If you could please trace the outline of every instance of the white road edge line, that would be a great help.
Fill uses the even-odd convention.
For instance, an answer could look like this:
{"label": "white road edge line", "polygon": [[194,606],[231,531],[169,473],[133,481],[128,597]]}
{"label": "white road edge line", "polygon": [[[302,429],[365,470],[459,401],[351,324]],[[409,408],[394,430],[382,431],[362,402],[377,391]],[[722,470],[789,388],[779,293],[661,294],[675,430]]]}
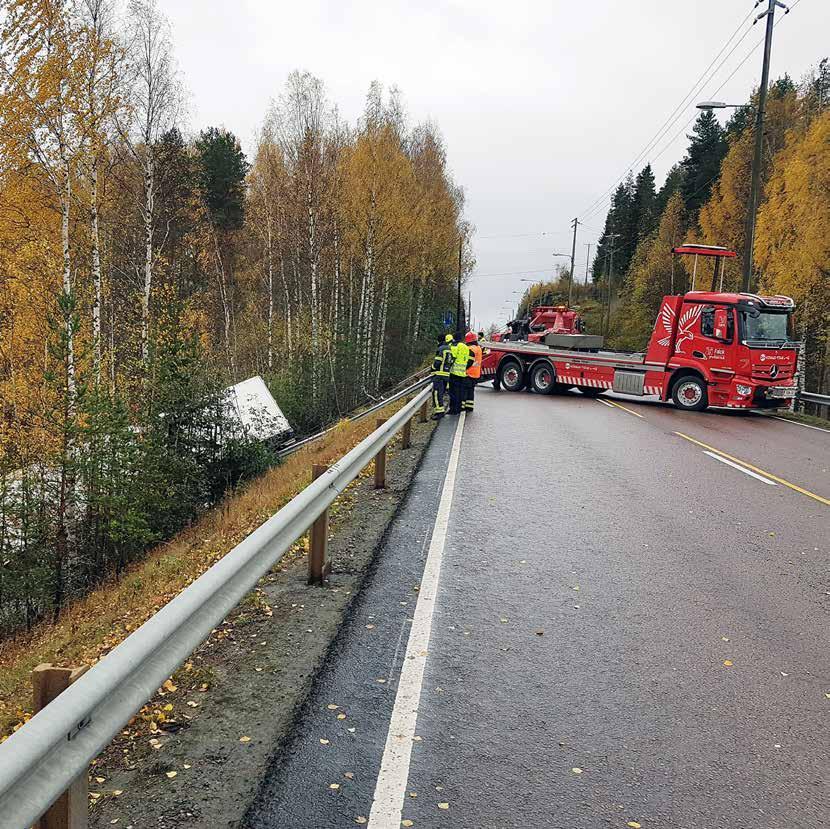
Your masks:
{"label": "white road edge line", "polygon": [[713,452],[703,451],[704,454],[740,471],[768,485],[777,486],[776,482],[773,481],[756,473]]}
{"label": "white road edge line", "polygon": [[613,405],[606,401],[599,398],[592,398],[596,401],[594,402],[600,403],[610,408],[615,408]]}
{"label": "white road edge line", "polygon": [[830,429],[826,429],[808,424],[803,423],[785,418],[772,415],[771,418],[793,425],[800,426],[806,428],[824,432],[826,433],[830,433]]}
{"label": "white road edge line", "polygon": [[408,780],[411,754],[439,580],[453,498],[463,430],[466,416],[462,413],[459,419],[452,446],[446,474],[404,659],[368,824],[368,829],[399,829]]}

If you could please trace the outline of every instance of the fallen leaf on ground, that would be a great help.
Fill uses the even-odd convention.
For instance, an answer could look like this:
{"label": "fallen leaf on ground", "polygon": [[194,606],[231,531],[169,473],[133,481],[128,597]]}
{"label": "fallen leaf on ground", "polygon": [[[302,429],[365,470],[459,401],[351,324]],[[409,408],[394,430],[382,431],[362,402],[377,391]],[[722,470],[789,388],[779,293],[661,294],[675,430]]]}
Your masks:
{"label": "fallen leaf on ground", "polygon": [[251,737],[249,736],[242,736],[238,739],[240,743],[247,743],[251,741]]}
{"label": "fallen leaf on ground", "polygon": [[638,822],[634,821],[630,821],[625,825],[631,829],[641,829],[641,824]]}
{"label": "fallen leaf on ground", "polygon": [[336,704],[330,704],[327,706],[328,710],[336,710],[340,707]]}
{"label": "fallen leaf on ground", "polygon": [[411,827],[414,825],[413,821],[408,819],[404,819],[403,821],[402,819],[401,825],[404,827]]}
{"label": "fallen leaf on ground", "polygon": [[354,778],[354,773],[352,772],[346,772],[345,774],[344,772],[344,777],[350,780]]}
{"label": "fallen leaf on ground", "polygon": [[448,802],[442,802],[437,804],[439,809],[443,810],[447,810],[451,807],[450,806]]}
{"label": "fallen leaf on ground", "polygon": [[100,784],[102,784],[105,782],[105,778],[101,777],[95,777],[95,781]]}
{"label": "fallen leaf on ground", "polygon": [[574,767],[570,770],[575,774],[582,774],[583,772],[584,771],[580,768],[578,767]]}
{"label": "fallen leaf on ground", "polygon": [[338,720],[342,720],[346,719],[346,714],[344,713],[340,713],[336,716]]}
{"label": "fallen leaf on ground", "polygon": [[184,764],[183,767],[185,769],[189,769],[193,766],[190,764]]}
{"label": "fallen leaf on ground", "polygon": [[360,815],[362,816],[357,816],[355,819],[355,823],[360,824],[367,824],[367,820],[364,816]]}
{"label": "fallen leaf on ground", "polygon": [[119,795],[123,794],[123,790],[114,790],[111,794],[115,797],[121,796]]}
{"label": "fallen leaf on ground", "polygon": [[320,738],[319,742],[323,745],[327,745],[329,744],[329,740],[328,739]]}
{"label": "fallen leaf on ground", "polygon": [[727,667],[729,667],[733,666],[733,662],[732,661],[727,659],[728,660],[724,660],[723,665]]}
{"label": "fallen leaf on ground", "polygon": [[166,771],[166,776],[170,779],[175,778],[177,775],[177,771],[168,771],[167,773]]}
{"label": "fallen leaf on ground", "polygon": [[162,686],[163,689],[169,692],[176,692],[177,688],[170,679],[166,679]]}
{"label": "fallen leaf on ground", "polygon": [[329,789],[334,790],[339,790],[340,786],[341,785],[337,783],[333,783],[329,785]]}

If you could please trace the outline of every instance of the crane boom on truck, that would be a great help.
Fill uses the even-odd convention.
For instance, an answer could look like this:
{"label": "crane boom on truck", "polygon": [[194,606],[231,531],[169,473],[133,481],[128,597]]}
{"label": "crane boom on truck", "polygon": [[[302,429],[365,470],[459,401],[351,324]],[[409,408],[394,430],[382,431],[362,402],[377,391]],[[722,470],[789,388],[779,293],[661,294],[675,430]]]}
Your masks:
{"label": "crane boom on truck", "polygon": [[[581,342],[582,333],[573,333],[573,348],[554,339],[545,331],[534,330],[526,339],[512,340],[496,335],[486,344],[481,376],[492,379],[494,388],[517,392],[525,388],[544,395],[575,388],[589,396],[597,396],[608,390],[634,396],[654,395],[684,410],[697,411],[711,406],[742,409],[788,407],[796,393],[796,361],[800,344],[789,340],[789,321],[796,305],[790,297],[694,290],[681,295],[664,296],[645,353],[606,351]],[[695,256],[722,256],[724,249],[696,247]]]}

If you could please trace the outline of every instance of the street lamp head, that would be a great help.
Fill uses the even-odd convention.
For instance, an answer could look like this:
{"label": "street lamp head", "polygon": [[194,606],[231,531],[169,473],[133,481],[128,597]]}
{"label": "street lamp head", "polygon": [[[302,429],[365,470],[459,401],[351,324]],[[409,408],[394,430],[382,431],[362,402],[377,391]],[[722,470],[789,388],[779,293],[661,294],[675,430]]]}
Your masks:
{"label": "street lamp head", "polygon": [[720,109],[727,108],[729,105],[724,102],[716,101],[704,101],[697,104],[695,108],[706,111],[710,111],[716,109]]}

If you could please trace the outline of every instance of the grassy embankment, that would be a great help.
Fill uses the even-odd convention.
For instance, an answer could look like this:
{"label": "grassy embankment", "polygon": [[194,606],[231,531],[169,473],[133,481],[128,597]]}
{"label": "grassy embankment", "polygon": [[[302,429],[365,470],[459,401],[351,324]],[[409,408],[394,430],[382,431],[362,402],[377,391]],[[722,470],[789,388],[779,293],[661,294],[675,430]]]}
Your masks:
{"label": "grassy embankment", "polygon": [[[285,461],[225,500],[171,540],[151,551],[146,558],[130,567],[120,578],[105,583],[67,608],[56,623],[45,621],[0,643],[0,742],[31,717],[31,671],[37,664],[49,662],[62,667],[94,664],[263,522],[309,484],[311,463],[333,463],[374,430],[376,417],[369,417],[359,422],[343,421],[331,434],[288,457]],[[389,416],[404,404],[398,400],[377,414]]]}

